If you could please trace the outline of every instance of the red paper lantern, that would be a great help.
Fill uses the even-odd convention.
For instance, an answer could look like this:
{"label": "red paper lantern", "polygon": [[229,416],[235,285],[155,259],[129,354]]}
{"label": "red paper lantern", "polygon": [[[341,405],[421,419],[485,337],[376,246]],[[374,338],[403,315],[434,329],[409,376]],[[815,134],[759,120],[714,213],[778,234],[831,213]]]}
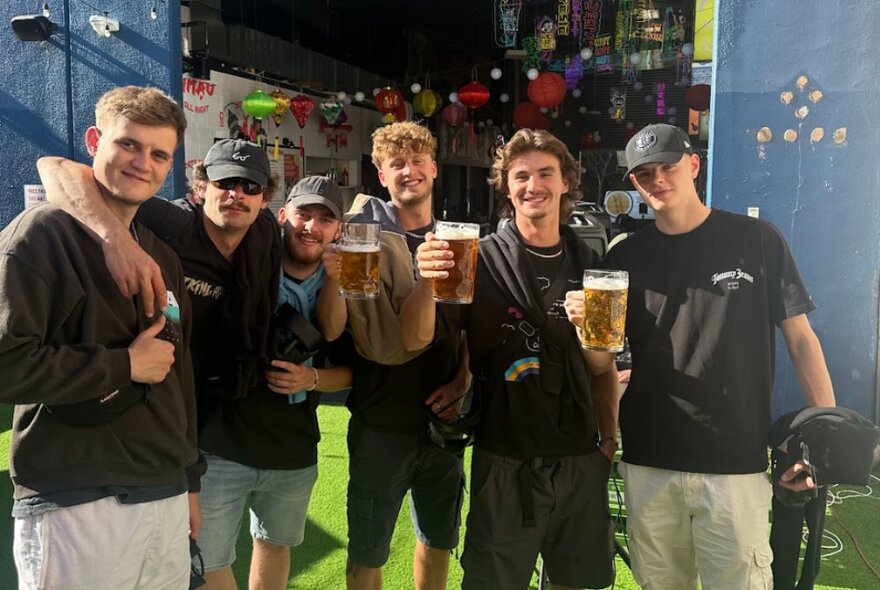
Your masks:
{"label": "red paper lantern", "polygon": [[685,94],[686,103],[687,103],[690,109],[697,111],[704,111],[709,109],[710,103],[710,86],[705,84],[697,84],[688,89]]}
{"label": "red paper lantern", "polygon": [[467,110],[464,105],[457,103],[453,103],[448,105],[441,111],[440,115],[441,121],[447,125],[454,126],[462,123],[465,121],[467,114]]}
{"label": "red paper lantern", "polygon": [[383,113],[393,113],[399,109],[404,102],[402,95],[396,90],[389,87],[385,87],[375,96],[375,105],[378,110]]}
{"label": "red paper lantern", "polygon": [[315,103],[313,99],[305,95],[301,94],[290,100],[290,109],[300,129],[303,129],[307,123],[315,107]]}
{"label": "red paper lantern", "polygon": [[529,82],[527,91],[530,101],[539,107],[550,108],[556,107],[563,101],[566,91],[565,80],[561,75],[550,72],[545,72],[540,74],[535,80]]}
{"label": "red paper lantern", "polygon": [[516,106],[512,116],[514,124],[519,128],[538,129],[545,129],[544,124],[545,117],[541,113],[539,107],[530,102],[523,102]]}
{"label": "red paper lantern", "polygon": [[467,84],[458,90],[459,101],[466,106],[472,109],[480,108],[488,102],[490,95],[489,89],[483,85],[476,81],[472,81]]}

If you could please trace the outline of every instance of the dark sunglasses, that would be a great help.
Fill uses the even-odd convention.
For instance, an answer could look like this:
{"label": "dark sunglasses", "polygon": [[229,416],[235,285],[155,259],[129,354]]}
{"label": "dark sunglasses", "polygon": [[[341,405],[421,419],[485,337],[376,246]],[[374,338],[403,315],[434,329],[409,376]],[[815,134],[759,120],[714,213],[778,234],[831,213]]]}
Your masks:
{"label": "dark sunglasses", "polygon": [[257,195],[262,193],[264,187],[258,183],[244,178],[238,178],[234,177],[211,181],[211,184],[216,188],[226,191],[235,189],[236,186],[241,186],[243,193],[247,195]]}

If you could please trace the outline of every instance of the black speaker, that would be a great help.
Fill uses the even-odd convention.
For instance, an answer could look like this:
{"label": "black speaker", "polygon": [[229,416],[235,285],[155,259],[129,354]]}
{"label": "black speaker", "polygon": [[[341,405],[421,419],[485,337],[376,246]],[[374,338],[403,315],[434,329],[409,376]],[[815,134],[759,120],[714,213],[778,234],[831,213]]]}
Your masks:
{"label": "black speaker", "polygon": [[12,18],[11,23],[12,28],[15,35],[19,40],[26,41],[43,41],[48,40],[52,33],[58,27],[46,17],[42,15],[20,15]]}

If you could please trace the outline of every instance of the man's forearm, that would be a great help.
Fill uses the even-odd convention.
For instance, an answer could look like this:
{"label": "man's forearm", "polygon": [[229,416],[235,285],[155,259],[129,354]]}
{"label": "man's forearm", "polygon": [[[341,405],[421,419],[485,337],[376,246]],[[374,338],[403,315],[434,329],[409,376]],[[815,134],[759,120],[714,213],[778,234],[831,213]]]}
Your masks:
{"label": "man's forearm", "polygon": [[811,406],[834,407],[836,403],[831,380],[819,340],[809,323],[804,314],[783,321],[782,328],[788,351],[796,372],[796,376],[801,387],[806,403]]}
{"label": "man's forearm", "polygon": [[616,437],[620,396],[616,369],[613,365],[610,369],[603,373],[591,376],[591,384],[592,400],[601,439]]}
{"label": "man's forearm", "polygon": [[37,167],[46,192],[47,200],[69,214],[95,234],[100,241],[109,243],[116,239],[129,236],[128,230],[120,219],[114,215],[104,202],[97,184],[94,179],[91,167],[58,157],[44,157],[37,161]]}
{"label": "man's forearm", "polygon": [[400,317],[401,333],[401,340],[404,347],[410,351],[417,351],[425,348],[433,342],[436,318],[436,305],[433,299],[430,279],[423,279],[418,281],[402,305]]}
{"label": "man's forearm", "polygon": [[345,299],[338,294],[338,283],[333,278],[327,277],[319,295],[316,308],[317,322],[326,341],[331,342],[340,337],[344,330],[347,322],[347,311]]}

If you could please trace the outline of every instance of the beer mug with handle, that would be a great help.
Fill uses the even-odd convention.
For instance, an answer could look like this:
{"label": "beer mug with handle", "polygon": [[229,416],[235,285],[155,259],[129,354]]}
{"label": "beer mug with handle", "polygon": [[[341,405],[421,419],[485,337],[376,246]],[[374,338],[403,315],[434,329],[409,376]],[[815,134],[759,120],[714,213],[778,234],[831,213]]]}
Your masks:
{"label": "beer mug with handle", "polygon": [[340,265],[339,292],[342,297],[350,299],[376,299],[379,294],[380,225],[376,223],[343,223],[342,228],[342,235],[337,247],[341,260]]}
{"label": "beer mug with handle", "polygon": [[628,275],[627,271],[586,269],[583,278],[584,302],[584,318],[581,335],[583,348],[592,350],[618,352],[624,349],[625,326],[628,285]]}
{"label": "beer mug with handle", "polygon": [[444,279],[433,279],[432,288],[434,300],[438,302],[461,304],[472,303],[474,291],[474,283],[478,258],[479,224],[438,221],[436,225],[435,234],[437,238],[447,242],[453,255],[454,266],[448,269],[448,277]]}

